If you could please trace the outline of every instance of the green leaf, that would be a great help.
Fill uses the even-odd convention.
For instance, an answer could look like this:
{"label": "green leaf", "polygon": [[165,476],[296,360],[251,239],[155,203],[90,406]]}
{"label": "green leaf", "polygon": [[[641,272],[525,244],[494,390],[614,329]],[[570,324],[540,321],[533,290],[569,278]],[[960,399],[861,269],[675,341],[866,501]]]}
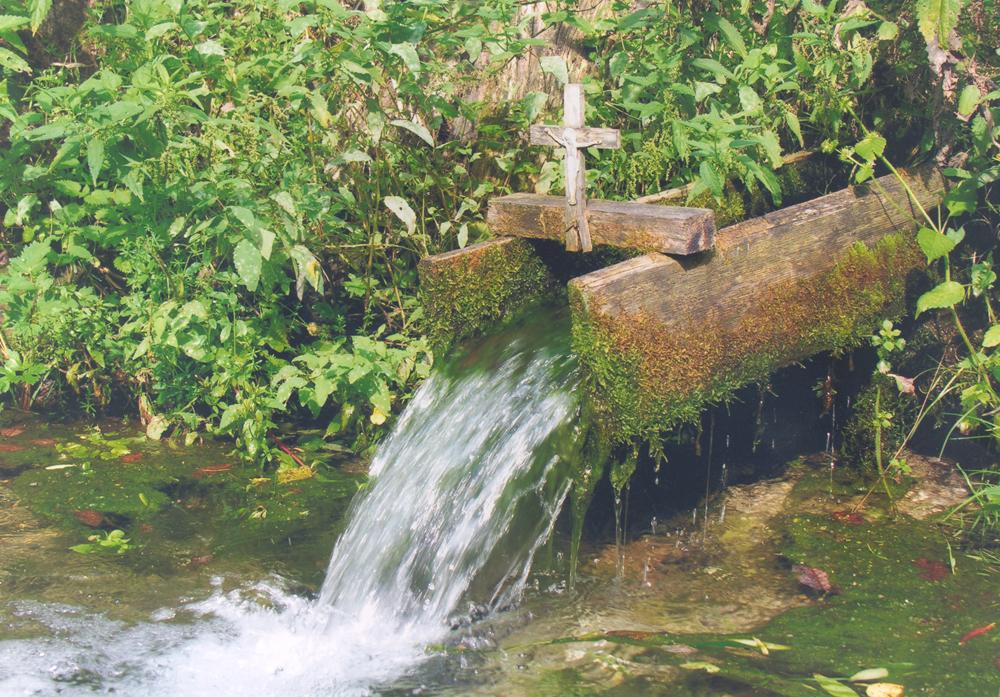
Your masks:
{"label": "green leaf", "polygon": [[721,197],[723,193],[723,180],[713,166],[707,161],[702,161],[699,168],[699,174],[702,182],[712,193],[715,197]]}
{"label": "green leaf", "polygon": [[709,674],[719,673],[721,669],[717,665],[703,661],[695,661],[693,662],[687,662],[679,665],[682,668],[688,670],[702,670]]}
{"label": "green leaf", "polygon": [[414,234],[416,227],[416,215],[405,199],[395,196],[385,196],[384,203],[391,212],[405,224],[409,235]]}
{"label": "green leaf", "polygon": [[199,44],[195,47],[198,53],[207,56],[225,56],[225,49],[219,42],[213,39],[208,39]]}
{"label": "green leaf", "polygon": [[871,132],[855,145],[855,152],[864,160],[871,162],[883,154],[886,146],[886,139],[877,133]]}
{"label": "green leaf", "polygon": [[465,50],[469,57],[470,62],[475,63],[479,58],[482,52],[483,46],[481,39],[474,37],[470,37],[465,40],[464,45]]}
{"label": "green leaf", "polygon": [[761,109],[762,103],[758,94],[750,87],[746,85],[740,85],[738,91],[741,108],[746,112],[753,114],[758,113]]}
{"label": "green leaf", "polygon": [[776,169],[781,167],[783,163],[782,156],[782,151],[777,134],[770,130],[764,130],[757,140],[763,148],[770,162],[772,168]]}
{"label": "green leaf", "polygon": [[390,53],[401,58],[408,70],[415,75],[419,75],[421,68],[421,62],[418,54],[413,44],[407,43],[393,44],[390,48]]}
{"label": "green leaf", "polygon": [[30,73],[31,69],[30,65],[22,58],[6,48],[0,46],[0,67],[4,68],[13,72]]}
{"label": "green leaf", "polygon": [[792,110],[786,110],[784,113],[786,123],[789,129],[795,136],[799,143],[800,147],[804,147],[804,141],[801,129],[800,121],[797,115]]}
{"label": "green leaf", "polygon": [[7,32],[19,29],[20,28],[29,24],[30,20],[28,17],[13,15],[0,15],[0,32]]}
{"label": "green leaf", "polygon": [[879,26],[877,33],[878,40],[886,41],[895,39],[898,35],[899,31],[899,27],[895,22],[887,21],[883,21]]}
{"label": "green leaf", "polygon": [[297,212],[294,200],[288,192],[284,191],[281,191],[271,196],[271,199],[290,216],[295,217]]}
{"label": "green leaf", "polygon": [[105,142],[99,137],[96,136],[91,138],[88,143],[86,156],[89,171],[91,176],[92,184],[96,186],[98,178],[104,163],[105,157]]}
{"label": "green leaf", "polygon": [[957,26],[962,0],[916,0],[916,10],[919,29],[928,43],[936,42],[940,46],[947,46],[950,34]]}
{"label": "green leaf", "polygon": [[851,676],[848,680],[852,682],[867,682],[881,680],[889,676],[889,671],[884,668],[873,668],[860,671]]}
{"label": "green leaf", "polygon": [[545,56],[540,59],[541,68],[544,73],[553,75],[561,85],[565,86],[569,81],[568,69],[564,58],[560,56]]}
{"label": "green leaf", "polygon": [[1000,345],[1000,325],[994,325],[985,332],[983,339],[983,346],[986,348],[991,348]]}
{"label": "green leaf", "polygon": [[52,4],[52,0],[30,0],[29,5],[32,33],[36,33],[50,12]]}
{"label": "green leaf", "polygon": [[431,147],[434,147],[434,141],[432,136],[426,127],[422,125],[409,120],[396,119],[389,122],[393,125],[408,131],[418,136]]}
{"label": "green leaf", "polygon": [[146,41],[152,41],[163,36],[173,30],[179,29],[179,25],[171,21],[156,24],[147,30],[144,37]]}
{"label": "green leaf", "polygon": [[262,267],[263,258],[258,248],[249,241],[244,239],[239,242],[234,251],[234,263],[241,280],[248,290],[252,292],[256,291],[259,283]]}
{"label": "green leaf", "polygon": [[724,18],[718,18],[718,28],[725,38],[727,42],[734,51],[743,58],[748,57],[747,48],[742,36],[733,24]]}
{"label": "green leaf", "polygon": [[970,84],[965,86],[960,94],[958,101],[958,111],[961,116],[970,116],[976,109],[979,105],[981,100],[981,94],[977,86],[973,84]]}
{"label": "green leaf", "polygon": [[931,309],[949,308],[963,301],[965,296],[965,290],[963,285],[954,281],[946,281],[920,296],[917,302],[916,317],[924,312]]}
{"label": "green leaf", "polygon": [[955,248],[956,243],[945,235],[937,231],[927,227],[921,227],[917,234],[917,242],[925,254],[929,263],[947,255]]}
{"label": "green leaf", "polygon": [[814,674],[814,678],[822,689],[829,694],[835,697],[858,697],[858,693],[850,687],[843,684],[838,681],[820,674]]}

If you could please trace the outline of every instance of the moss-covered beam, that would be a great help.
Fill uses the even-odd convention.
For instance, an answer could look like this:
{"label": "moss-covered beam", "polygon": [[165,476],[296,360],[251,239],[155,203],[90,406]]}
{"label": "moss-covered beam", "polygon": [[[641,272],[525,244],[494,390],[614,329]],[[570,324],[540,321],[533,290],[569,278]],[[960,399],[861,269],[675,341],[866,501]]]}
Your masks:
{"label": "moss-covered beam", "polygon": [[[916,213],[901,184],[892,177],[883,177],[869,186],[851,188],[719,230],[716,251],[685,265],[664,255],[648,254],[573,280],[570,284],[575,349],[587,374],[593,401],[615,442],[652,437],[680,423],[695,420],[707,404],[723,400],[744,384],[761,380],[780,367],[821,351],[842,349],[859,343],[883,317],[901,312],[908,273],[921,266],[922,258],[912,235]],[[944,192],[944,182],[938,173],[929,170],[905,176],[924,207],[934,206]]]}
{"label": "moss-covered beam", "polygon": [[419,265],[421,296],[427,324],[427,332],[436,351],[445,352],[457,341],[479,333],[498,322],[506,319],[527,305],[552,292],[555,285],[548,271],[528,241],[512,238],[497,238],[461,249],[424,258]]}

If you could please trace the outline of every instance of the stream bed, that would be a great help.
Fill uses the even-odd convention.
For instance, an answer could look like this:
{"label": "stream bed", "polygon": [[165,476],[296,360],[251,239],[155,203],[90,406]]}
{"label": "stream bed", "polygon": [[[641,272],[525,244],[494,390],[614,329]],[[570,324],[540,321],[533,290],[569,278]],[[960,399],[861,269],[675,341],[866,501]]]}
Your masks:
{"label": "stream bed", "polygon": [[[824,455],[798,459],[781,478],[732,488],[712,499],[707,519],[682,513],[620,547],[585,540],[576,583],[568,582],[567,541],[560,533],[539,552],[521,602],[488,617],[459,620],[441,643],[364,660],[372,644],[392,643],[393,636],[338,634],[289,621],[311,611],[334,540],[343,530],[350,500],[366,481],[363,467],[351,461],[322,467],[314,477],[266,481],[215,445],[176,446],[148,441],[139,430],[116,422],[82,425],[50,424],[7,413],[0,425],[0,695],[199,694],[294,694],[659,695],[891,695],[901,685],[907,695],[994,697],[1000,689],[1000,633],[991,627],[1000,615],[1000,568],[989,559],[953,548],[942,528],[904,515],[892,519],[875,506],[852,510],[863,490],[834,481]],[[261,683],[260,674],[287,676],[287,681]]]}

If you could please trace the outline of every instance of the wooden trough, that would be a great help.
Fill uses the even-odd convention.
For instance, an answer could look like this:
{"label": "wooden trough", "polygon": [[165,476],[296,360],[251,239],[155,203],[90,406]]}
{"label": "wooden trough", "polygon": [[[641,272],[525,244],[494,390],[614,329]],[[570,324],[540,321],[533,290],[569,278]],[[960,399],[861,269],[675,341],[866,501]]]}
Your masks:
{"label": "wooden trough", "polygon": [[[586,373],[594,404],[616,441],[653,436],[679,423],[696,419],[707,403],[725,398],[742,385],[764,380],[779,368],[819,352],[847,348],[865,339],[882,318],[901,312],[909,273],[924,263],[912,234],[919,213],[895,176],[886,176],[863,186],[852,187],[719,230],[697,209],[666,210],[661,216],[625,205],[619,211],[591,201],[590,227],[594,242],[657,250],[570,280],[568,288],[573,315],[574,348]],[[528,287],[541,291],[545,285],[530,260],[530,245],[514,237],[550,238],[548,218],[561,222],[560,203],[522,196],[502,198],[492,204],[489,218],[494,233],[507,237],[422,264],[421,277],[445,263],[477,282],[481,275],[464,267],[488,250],[495,263],[506,264],[505,255],[532,270],[532,284],[522,284],[507,300],[520,300]],[[931,169],[902,174],[922,206],[929,209],[939,203],[946,187],[940,174]],[[707,239],[715,248],[677,259],[659,252],[692,252]],[[501,316],[503,301],[491,305]]]}

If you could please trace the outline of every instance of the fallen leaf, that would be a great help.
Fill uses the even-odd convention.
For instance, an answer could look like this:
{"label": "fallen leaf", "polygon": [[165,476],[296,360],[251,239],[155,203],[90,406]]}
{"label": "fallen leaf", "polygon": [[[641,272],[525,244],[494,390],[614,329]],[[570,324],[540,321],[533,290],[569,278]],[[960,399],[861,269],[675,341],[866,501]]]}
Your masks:
{"label": "fallen leaf", "polygon": [[713,674],[720,672],[720,668],[713,664],[706,662],[699,661],[697,662],[688,662],[680,665],[681,668],[691,670],[703,670],[707,673]]}
{"label": "fallen leaf", "polygon": [[83,524],[95,528],[100,527],[104,522],[104,517],[102,513],[94,510],[76,510],[72,512],[76,519]]}
{"label": "fallen leaf", "polygon": [[280,484],[286,484],[311,478],[316,474],[309,466],[301,466],[299,467],[280,469],[277,474],[277,479]]}
{"label": "fallen leaf", "polygon": [[860,513],[855,511],[835,511],[830,515],[833,519],[839,522],[854,525],[864,524],[868,522],[864,516]]}
{"label": "fallen leaf", "polygon": [[13,444],[9,443],[0,443],[0,453],[14,453],[23,450],[23,446]]}
{"label": "fallen leaf", "polygon": [[214,560],[214,555],[210,554],[199,556],[191,557],[190,564],[193,566],[202,566],[208,564]]}
{"label": "fallen leaf", "polygon": [[120,458],[121,463],[134,463],[140,461],[144,457],[143,453],[130,453],[132,454],[125,455]]}
{"label": "fallen leaf", "polygon": [[996,622],[971,630],[960,639],[959,644],[963,645],[972,639],[987,633],[994,629],[996,625]]}
{"label": "fallen leaf", "polygon": [[25,429],[24,427],[15,426],[13,427],[8,427],[0,429],[0,436],[11,438],[16,437],[24,433]]}
{"label": "fallen leaf", "polygon": [[882,679],[889,676],[889,671],[884,668],[873,668],[860,671],[851,676],[848,680],[852,682],[869,682]]}
{"label": "fallen leaf", "polygon": [[196,469],[192,474],[197,478],[202,478],[204,477],[222,473],[232,469],[233,465],[229,463],[219,463],[221,464],[212,465]]}
{"label": "fallen leaf", "polygon": [[898,389],[901,394],[916,395],[916,390],[913,378],[909,378],[899,375],[891,373],[887,374],[894,378]]}
{"label": "fallen leaf", "polygon": [[53,447],[56,443],[55,439],[42,438],[30,440],[30,444],[43,447]]}
{"label": "fallen leaf", "polygon": [[797,574],[798,580],[800,585],[814,592],[822,594],[836,594],[837,591],[830,581],[827,573],[820,569],[804,565],[795,565],[792,570]]}
{"label": "fallen leaf", "polygon": [[898,684],[888,683],[875,683],[868,686],[866,690],[866,697],[903,697],[904,693],[904,686]]}
{"label": "fallen leaf", "polygon": [[942,562],[937,560],[929,560],[925,558],[921,558],[914,561],[914,565],[922,569],[919,575],[920,578],[932,582],[940,581],[949,576],[950,572],[949,566]]}

